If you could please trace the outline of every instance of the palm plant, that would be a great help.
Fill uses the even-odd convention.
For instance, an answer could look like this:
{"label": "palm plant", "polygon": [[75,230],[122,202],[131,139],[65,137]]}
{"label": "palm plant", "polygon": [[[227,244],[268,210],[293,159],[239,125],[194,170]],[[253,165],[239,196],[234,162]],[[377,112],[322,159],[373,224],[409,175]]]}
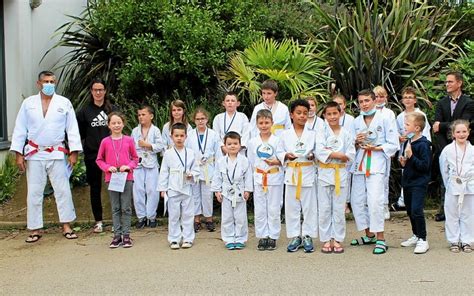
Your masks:
{"label": "palm plant", "polygon": [[243,94],[248,99],[250,104],[256,104],[260,96],[260,90],[261,82],[267,79],[272,79],[279,83],[280,89],[280,97],[284,99],[293,99],[303,96],[312,96],[323,98],[327,97],[327,85],[329,84],[328,67],[325,48],[323,43],[318,44],[310,43],[302,45],[295,41],[290,39],[284,39],[280,42],[263,37],[252,44],[242,52],[236,52],[230,59],[227,70],[219,72],[219,77],[224,83],[230,82],[229,88],[236,90]]}
{"label": "palm plant", "polygon": [[423,94],[426,88],[425,83],[437,80],[439,72],[442,66],[456,57],[458,48],[453,42],[457,34],[454,30],[455,25],[450,20],[451,12],[438,7],[428,5],[427,1],[423,0],[416,1],[400,0],[395,0],[381,7],[378,0],[372,1],[357,1],[357,5],[338,10],[338,15],[332,15],[324,10],[318,3],[314,3],[315,15],[321,19],[324,24],[321,37],[328,42],[332,56],[331,75],[335,79],[337,87],[347,97],[355,96],[358,91],[365,88],[371,88],[376,85],[383,85],[393,95],[399,93],[403,87],[410,85],[415,86]]}

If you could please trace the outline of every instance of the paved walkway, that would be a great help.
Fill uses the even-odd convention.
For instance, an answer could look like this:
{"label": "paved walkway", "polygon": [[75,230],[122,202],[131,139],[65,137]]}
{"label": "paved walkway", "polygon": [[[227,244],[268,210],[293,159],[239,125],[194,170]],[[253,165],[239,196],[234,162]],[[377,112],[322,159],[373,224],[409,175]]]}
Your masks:
{"label": "paved walkway", "polygon": [[[236,294],[285,294],[402,295],[421,295],[472,294],[474,254],[451,254],[444,239],[443,224],[428,220],[428,230],[431,249],[426,255],[414,255],[411,249],[399,247],[400,241],[410,235],[408,219],[396,219],[387,223],[387,238],[390,248],[387,254],[378,256],[372,255],[370,246],[347,247],[344,255],[328,255],[318,252],[321,244],[317,243],[317,251],[311,254],[286,252],[286,239],[278,240],[278,250],[262,252],[256,250],[256,239],[252,237],[246,249],[241,251],[226,251],[217,233],[200,232],[192,249],[172,251],[168,247],[166,240],[166,227],[133,231],[132,236],[135,240],[134,248],[110,250],[107,245],[111,239],[110,231],[100,235],[93,234],[89,230],[79,232],[80,238],[74,241],[65,240],[57,229],[50,229],[37,244],[24,244],[26,232],[0,232],[0,290],[3,295],[18,294],[52,294],[56,295],[79,294]],[[360,236],[355,230],[354,221],[348,221],[348,238]]]}

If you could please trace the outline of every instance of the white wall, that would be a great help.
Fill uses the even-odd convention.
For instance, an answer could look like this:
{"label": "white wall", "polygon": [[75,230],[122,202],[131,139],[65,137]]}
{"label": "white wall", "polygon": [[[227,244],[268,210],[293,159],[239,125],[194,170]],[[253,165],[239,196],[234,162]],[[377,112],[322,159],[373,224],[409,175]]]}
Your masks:
{"label": "white wall", "polygon": [[[41,5],[34,9],[30,9],[29,0],[3,0],[4,10],[5,44],[5,62],[7,109],[7,127],[10,140],[15,120],[23,98],[38,92],[35,85],[38,73],[43,70],[51,70],[56,61],[69,50],[65,48],[59,48],[50,53],[40,65],[39,62],[47,50],[51,48],[57,41],[59,36],[53,37],[54,31],[63,24],[69,21],[66,15],[78,15],[86,8],[87,0],[43,0]],[[59,82],[59,92],[62,87]],[[58,76],[60,71],[55,71]]]}

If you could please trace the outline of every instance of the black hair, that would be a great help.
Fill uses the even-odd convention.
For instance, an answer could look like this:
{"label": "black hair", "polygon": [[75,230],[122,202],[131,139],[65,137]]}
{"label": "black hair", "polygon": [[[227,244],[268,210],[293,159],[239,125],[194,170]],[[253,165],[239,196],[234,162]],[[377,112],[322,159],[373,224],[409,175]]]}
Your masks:
{"label": "black hair", "polygon": [[340,105],[336,102],[335,101],[331,101],[327,103],[326,103],[325,107],[323,109],[322,114],[325,114],[327,109],[330,108],[335,108],[340,112],[342,112]]}
{"label": "black hair", "polygon": [[[99,77],[95,77],[91,82],[89,88],[92,92],[92,88],[94,84],[98,83],[103,85],[105,90],[107,90],[107,86],[106,81]],[[106,91],[104,98],[104,110],[107,114],[108,113],[112,111],[112,105],[109,100],[108,98],[108,94]],[[91,93],[91,103],[93,103],[93,97]]]}
{"label": "black hair", "polygon": [[229,131],[231,132],[226,133],[224,137],[224,143],[226,143],[226,140],[229,139],[235,139],[239,140],[239,145],[241,142],[241,137],[239,133],[233,131]]}
{"label": "black hair", "polygon": [[171,127],[171,134],[173,134],[175,130],[183,130],[187,135],[187,128],[185,124],[183,123],[174,123]]}
{"label": "black hair", "polygon": [[305,107],[309,112],[310,107],[309,102],[307,100],[303,99],[297,99],[293,101],[292,101],[290,105],[290,113],[294,113],[292,112],[297,108],[295,107],[301,106]]}
{"label": "black hair", "polygon": [[372,90],[368,89],[363,89],[365,90],[362,90],[358,92],[358,96],[369,96],[374,100],[376,99],[375,94]]}

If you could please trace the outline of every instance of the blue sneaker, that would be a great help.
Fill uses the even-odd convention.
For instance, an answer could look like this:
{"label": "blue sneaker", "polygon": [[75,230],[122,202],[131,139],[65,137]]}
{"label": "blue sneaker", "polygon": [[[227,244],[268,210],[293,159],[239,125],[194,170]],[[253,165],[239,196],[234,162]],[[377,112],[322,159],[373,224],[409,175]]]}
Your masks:
{"label": "blue sneaker", "polygon": [[289,252],[296,252],[302,245],[302,241],[301,237],[297,236],[292,239],[288,245],[287,250]]}
{"label": "blue sneaker", "polygon": [[244,249],[245,248],[245,244],[243,243],[236,242],[238,243],[234,243],[234,248],[238,250]]}
{"label": "blue sneaker", "polygon": [[314,252],[314,248],[312,238],[310,236],[306,235],[303,239],[303,245],[304,251],[305,253],[309,253]]}
{"label": "blue sneaker", "polygon": [[232,250],[236,249],[236,247],[234,243],[229,243],[225,244],[225,246],[228,250]]}

